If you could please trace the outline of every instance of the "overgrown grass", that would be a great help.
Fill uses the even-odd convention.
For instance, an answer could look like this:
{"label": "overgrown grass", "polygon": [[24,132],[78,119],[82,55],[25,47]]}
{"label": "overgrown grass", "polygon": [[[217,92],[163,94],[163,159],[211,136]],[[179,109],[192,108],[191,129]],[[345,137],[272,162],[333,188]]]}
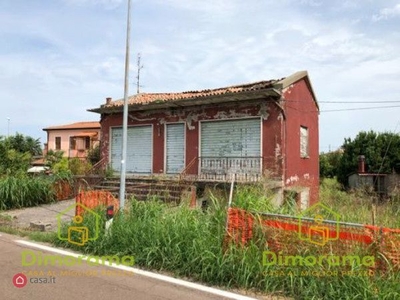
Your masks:
{"label": "overgrown grass", "polygon": [[15,227],[10,224],[4,224],[0,223],[0,232],[2,232],[6,233],[23,237],[27,237],[30,239],[38,242],[53,243],[57,237],[56,238],[56,233],[52,232],[41,232],[33,231],[16,227]]}
{"label": "overgrown grass", "polygon": [[[185,206],[174,207],[155,201],[141,202],[132,200],[129,205],[129,211],[124,214],[115,216],[111,234],[106,235],[103,228],[105,220],[103,216],[100,225],[101,231],[98,239],[81,247],[71,246],[76,250],[101,256],[106,255],[134,255],[136,266],[148,269],[169,272],[181,277],[188,278],[216,286],[253,290],[276,295],[290,296],[296,299],[399,299],[400,295],[398,284],[400,277],[399,273],[378,274],[371,276],[357,276],[353,273],[341,274],[340,269],[337,276],[323,276],[328,271],[338,270],[330,266],[263,266],[262,260],[267,238],[260,226],[255,226],[254,239],[246,246],[225,243],[226,207],[214,198],[213,204],[205,211],[189,208]],[[84,225],[93,230],[94,218],[85,218]],[[57,245],[70,246],[65,242],[54,239]],[[349,271],[360,272],[359,267],[353,265]],[[250,190],[246,190],[241,197],[250,200],[247,196]],[[104,216],[104,210],[99,208],[98,213]],[[309,252],[308,255],[317,255],[318,253]]]}
{"label": "overgrown grass", "polygon": [[70,177],[52,175],[54,176],[36,176],[21,175],[17,176],[8,176],[0,177],[0,210],[6,210],[15,208],[30,207],[53,202],[56,198],[56,192],[54,188],[54,183],[60,180],[70,180]]}
{"label": "overgrown grass", "polygon": [[347,192],[342,190],[340,184],[334,179],[324,179],[320,187],[320,201],[328,205],[341,216],[341,221],[365,224],[373,224],[373,210],[376,209],[375,218],[375,225],[393,228],[400,228],[400,203],[395,197],[390,200],[388,199],[378,204],[373,205],[374,199],[372,196],[360,191]]}
{"label": "overgrown grass", "polygon": [[8,176],[6,177],[0,178],[0,209],[3,210],[14,208],[28,207],[50,202],[54,200],[54,196],[52,188],[52,181],[47,179],[48,178],[22,176],[18,177]]}

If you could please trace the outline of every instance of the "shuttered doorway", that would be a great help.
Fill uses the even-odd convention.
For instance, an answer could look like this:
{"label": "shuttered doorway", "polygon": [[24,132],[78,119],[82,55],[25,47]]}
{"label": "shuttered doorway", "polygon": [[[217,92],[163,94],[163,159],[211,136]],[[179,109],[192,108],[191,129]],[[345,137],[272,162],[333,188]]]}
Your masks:
{"label": "shuttered doorway", "polygon": [[175,174],[179,173],[183,170],[184,166],[184,130],[185,128],[183,123],[176,124],[167,124],[166,127],[166,173],[171,174]]}
{"label": "shuttered doorway", "polygon": [[[127,156],[126,169],[127,173],[151,174],[152,168],[152,125],[146,126],[137,126],[128,128],[127,137]],[[111,155],[110,160],[112,168],[117,171],[120,171],[120,167],[122,155],[122,128],[112,128],[111,139]]]}

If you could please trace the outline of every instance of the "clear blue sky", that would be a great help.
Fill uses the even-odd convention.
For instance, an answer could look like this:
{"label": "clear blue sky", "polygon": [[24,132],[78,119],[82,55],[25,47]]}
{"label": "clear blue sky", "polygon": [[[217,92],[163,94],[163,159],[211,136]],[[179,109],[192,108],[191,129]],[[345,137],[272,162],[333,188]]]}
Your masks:
{"label": "clear blue sky", "polygon": [[[400,0],[282,0],[278,1],[260,0],[155,0],[133,1],[132,26],[131,94],[136,93],[136,53],[141,52],[143,68],[141,74],[142,92],[161,92],[203,89],[283,77],[300,70],[308,70],[320,105],[320,151],[339,148],[345,137],[354,137],[360,130],[400,131],[400,107],[381,109],[324,112],[333,109],[347,109],[380,106],[400,106]],[[98,120],[99,115],[87,112],[87,108],[99,107],[108,95],[116,99],[123,97],[123,85],[127,0],[0,0],[0,96],[2,107],[0,111],[0,135],[6,135],[9,117],[11,134],[18,132],[45,140],[44,127],[85,120]]]}

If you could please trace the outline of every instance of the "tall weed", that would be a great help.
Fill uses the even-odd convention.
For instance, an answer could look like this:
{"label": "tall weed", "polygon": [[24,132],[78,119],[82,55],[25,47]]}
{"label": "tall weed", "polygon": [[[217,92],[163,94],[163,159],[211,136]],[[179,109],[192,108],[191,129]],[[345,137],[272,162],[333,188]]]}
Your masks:
{"label": "tall weed", "polygon": [[[217,286],[253,290],[278,295],[290,296],[296,299],[397,299],[400,295],[397,283],[400,278],[399,273],[391,273],[384,276],[377,275],[367,276],[354,276],[338,273],[338,276],[323,276],[324,272],[328,270],[326,266],[263,266],[263,251],[268,249],[266,245],[266,237],[261,226],[256,224],[254,231],[254,239],[245,246],[226,242],[226,206],[221,205],[217,198],[212,198],[213,202],[207,210],[191,209],[186,206],[172,207],[155,200],[143,202],[132,199],[129,203],[128,212],[116,215],[109,235],[104,234],[105,209],[100,207],[97,211],[101,216],[101,232],[98,239],[76,249],[97,255],[133,255],[137,266],[148,269],[169,272],[181,277],[187,278]],[[93,231],[93,222],[89,219],[85,225]],[[319,254],[315,252],[307,255]]]}
{"label": "tall weed", "polygon": [[53,187],[53,179],[43,176],[29,177],[31,176],[6,176],[1,178],[0,179],[0,210],[4,210],[16,208],[35,206],[38,205],[52,202],[55,198]]}

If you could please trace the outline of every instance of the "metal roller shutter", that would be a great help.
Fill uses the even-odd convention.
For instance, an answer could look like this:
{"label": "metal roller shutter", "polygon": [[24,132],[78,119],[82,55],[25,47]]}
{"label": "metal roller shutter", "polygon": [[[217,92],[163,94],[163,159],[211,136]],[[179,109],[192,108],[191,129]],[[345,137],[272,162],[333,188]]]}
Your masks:
{"label": "metal roller shutter", "polygon": [[201,157],[258,157],[261,155],[260,146],[261,124],[260,119],[256,118],[252,119],[232,120],[201,122]]}
{"label": "metal roller shutter", "polygon": [[112,128],[111,131],[111,141],[110,152],[111,150],[110,156],[110,160],[111,166],[114,171],[116,171],[120,172],[120,167],[122,156],[122,128]]}
{"label": "metal roller shutter", "polygon": [[166,172],[170,174],[174,174],[181,172],[184,167],[184,124],[167,124],[166,129]]}
{"label": "metal roller shutter", "polygon": [[[152,170],[152,126],[137,126],[128,128],[127,153],[127,162],[126,169],[127,173],[139,173],[150,174]],[[120,165],[122,154],[121,155],[122,147],[122,128],[112,128],[111,151],[111,165],[114,170],[120,170]]]}

